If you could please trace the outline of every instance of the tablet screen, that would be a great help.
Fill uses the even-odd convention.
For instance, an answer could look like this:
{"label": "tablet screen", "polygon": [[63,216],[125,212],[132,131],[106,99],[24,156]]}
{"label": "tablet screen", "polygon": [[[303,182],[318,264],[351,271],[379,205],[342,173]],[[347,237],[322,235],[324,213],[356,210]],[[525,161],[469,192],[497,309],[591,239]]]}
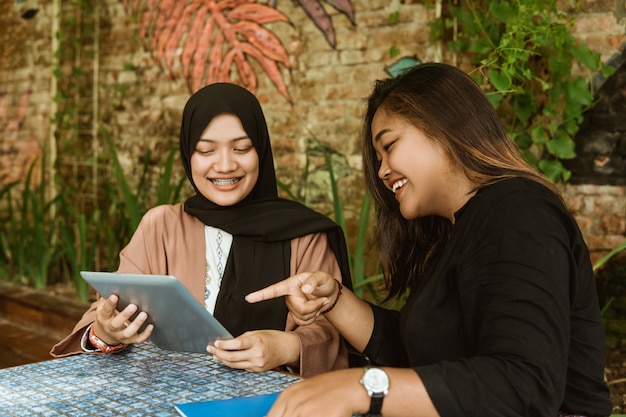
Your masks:
{"label": "tablet screen", "polygon": [[81,276],[99,293],[105,298],[114,292],[119,298],[117,310],[121,311],[130,303],[138,305],[140,311],[145,311],[148,315],[147,323],[154,323],[154,328],[149,340],[160,347],[168,350],[207,353],[206,346],[218,339],[229,339],[233,337],[191,294],[175,277],[167,275],[153,275],[82,271]]}

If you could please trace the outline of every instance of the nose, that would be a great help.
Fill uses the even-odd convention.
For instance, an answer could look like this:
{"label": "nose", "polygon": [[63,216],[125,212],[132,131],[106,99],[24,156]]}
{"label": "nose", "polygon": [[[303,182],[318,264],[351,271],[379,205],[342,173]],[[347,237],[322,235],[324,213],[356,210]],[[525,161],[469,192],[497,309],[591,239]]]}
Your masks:
{"label": "nose", "polygon": [[230,149],[222,149],[219,153],[219,157],[215,164],[215,168],[217,172],[231,172],[237,169],[237,164],[235,159]]}
{"label": "nose", "polygon": [[385,180],[389,175],[391,170],[390,169],[384,157],[380,162],[380,166],[378,170],[378,176],[381,180]]}

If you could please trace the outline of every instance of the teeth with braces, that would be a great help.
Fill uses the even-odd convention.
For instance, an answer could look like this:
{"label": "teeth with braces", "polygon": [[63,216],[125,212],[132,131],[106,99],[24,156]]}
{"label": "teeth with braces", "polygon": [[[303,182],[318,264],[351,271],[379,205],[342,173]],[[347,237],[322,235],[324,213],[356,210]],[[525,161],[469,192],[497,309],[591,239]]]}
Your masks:
{"label": "teeth with braces", "polygon": [[396,182],[392,185],[392,189],[393,193],[395,193],[403,186],[409,181],[405,178]]}
{"label": "teeth with braces", "polygon": [[240,178],[234,178],[232,179],[212,179],[212,182],[215,184],[219,186],[223,186],[232,185],[240,181]]}

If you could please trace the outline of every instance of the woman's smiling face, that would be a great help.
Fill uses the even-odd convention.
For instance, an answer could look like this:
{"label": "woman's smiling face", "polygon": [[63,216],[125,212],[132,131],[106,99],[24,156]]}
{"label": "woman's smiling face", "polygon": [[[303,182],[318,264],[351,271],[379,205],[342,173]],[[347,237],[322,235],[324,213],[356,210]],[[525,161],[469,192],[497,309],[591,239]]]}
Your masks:
{"label": "woman's smiling face", "polygon": [[212,202],[221,206],[230,206],[238,203],[248,196],[253,189],[259,177],[259,160],[257,151],[238,117],[230,113],[222,113],[212,119],[203,132],[190,159],[192,178],[195,185],[202,195]]}
{"label": "woman's smiling face", "polygon": [[399,203],[402,216],[407,219],[435,215],[453,219],[456,204],[454,200],[454,184],[458,184],[458,170],[452,169],[450,162],[441,144],[429,138],[419,129],[402,118],[391,115],[382,110],[378,110],[373,117],[371,127],[372,139],[377,158],[380,163],[378,175],[386,187],[394,193],[396,199]]}

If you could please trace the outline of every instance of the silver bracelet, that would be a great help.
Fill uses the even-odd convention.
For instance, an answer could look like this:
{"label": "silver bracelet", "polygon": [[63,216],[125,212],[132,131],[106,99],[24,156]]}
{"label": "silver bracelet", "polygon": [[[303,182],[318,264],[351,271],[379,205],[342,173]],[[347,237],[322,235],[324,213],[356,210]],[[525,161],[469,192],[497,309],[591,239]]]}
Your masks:
{"label": "silver bracelet", "polygon": [[96,349],[91,349],[87,348],[87,343],[89,336],[88,337],[91,327],[93,326],[93,322],[87,326],[87,327],[81,338],[80,346],[84,352],[88,352],[91,353],[96,352],[100,352],[100,350]]}

